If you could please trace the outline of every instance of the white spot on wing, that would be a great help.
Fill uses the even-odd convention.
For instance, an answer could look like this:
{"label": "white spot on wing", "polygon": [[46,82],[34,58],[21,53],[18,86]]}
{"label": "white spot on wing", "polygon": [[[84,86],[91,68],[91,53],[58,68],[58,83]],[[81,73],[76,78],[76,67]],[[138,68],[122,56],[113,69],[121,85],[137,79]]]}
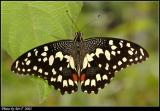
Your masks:
{"label": "white spot on wing", "polygon": [[67,59],[66,63],[67,62],[69,62],[70,58],[70,56],[66,55],[63,57]]}
{"label": "white spot on wing", "polygon": [[101,64],[98,65],[100,69],[102,66]]}
{"label": "white spot on wing", "polygon": [[116,52],[115,51],[111,51],[111,54],[115,56]]}
{"label": "white spot on wing", "polygon": [[67,80],[63,80],[63,87],[67,86],[66,87],[68,86]]}
{"label": "white spot on wing", "polygon": [[137,51],[134,53],[137,54]]}
{"label": "white spot on wing", "polygon": [[123,40],[119,41],[123,43]]}
{"label": "white spot on wing", "polygon": [[128,50],[128,53],[131,55],[133,55],[133,52],[130,50]]}
{"label": "white spot on wing", "polygon": [[41,68],[37,71],[40,73],[42,73],[42,69]]}
{"label": "white spot on wing", "polygon": [[20,71],[20,68],[18,66],[18,71]]}
{"label": "white spot on wing", "polygon": [[120,54],[120,51],[117,51],[118,54]]}
{"label": "white spot on wing", "polygon": [[72,80],[70,78],[68,81],[69,85],[74,86],[74,84]]}
{"label": "white spot on wing", "polygon": [[55,69],[53,67],[52,72],[54,76],[56,73]]}
{"label": "white spot on wing", "polygon": [[84,57],[83,64],[83,68],[81,69],[85,69],[87,66],[88,62],[87,57]]}
{"label": "white spot on wing", "polygon": [[87,65],[89,66],[87,67],[91,67],[89,63]]}
{"label": "white spot on wing", "polygon": [[38,52],[39,51],[35,51],[35,56],[37,56]]}
{"label": "white spot on wing", "polygon": [[133,50],[135,49],[131,48],[132,51],[135,51]]}
{"label": "white spot on wing", "polygon": [[48,72],[44,72],[44,75],[48,75]]}
{"label": "white spot on wing", "polygon": [[91,93],[94,93],[94,91],[91,91]]}
{"label": "white spot on wing", "polygon": [[34,49],[34,51],[37,51],[37,49]]}
{"label": "white spot on wing", "polygon": [[99,57],[99,54],[103,54],[103,50],[99,48],[97,48],[96,51],[95,55],[98,57]]}
{"label": "white spot on wing", "polygon": [[120,48],[124,47],[123,46],[123,43],[121,42],[119,42]]}
{"label": "white spot on wing", "polygon": [[112,45],[111,48],[112,50],[116,50],[114,49],[118,48],[114,45]]}
{"label": "white spot on wing", "polygon": [[75,84],[77,84],[77,81],[74,81]]}
{"label": "white spot on wing", "polygon": [[51,66],[53,64],[54,60],[54,56],[52,54],[49,58],[49,65]]}
{"label": "white spot on wing", "polygon": [[30,51],[27,56],[28,57],[32,56],[31,55]]}
{"label": "white spot on wing", "polygon": [[59,75],[57,81],[57,82],[61,82],[62,81],[62,77],[63,76]]}
{"label": "white spot on wing", "polygon": [[107,49],[105,52],[105,55],[107,59],[108,60],[112,59],[110,57],[110,53]]}
{"label": "white spot on wing", "polygon": [[51,77],[51,82],[54,81],[55,83],[56,79],[56,78]]}
{"label": "white spot on wing", "polygon": [[73,93],[74,93],[74,90],[70,91]]}
{"label": "white spot on wing", "polygon": [[73,57],[70,57],[70,59],[69,63],[72,69],[75,69],[75,65],[74,62]]}
{"label": "white spot on wing", "polygon": [[93,53],[90,54],[91,58],[92,57],[96,55]]}
{"label": "white spot on wing", "polygon": [[30,70],[32,69],[27,69],[28,72],[32,71]]}
{"label": "white spot on wing", "polygon": [[100,74],[97,74],[96,76],[96,80],[99,81],[101,81],[101,77]]}
{"label": "white spot on wing", "polygon": [[41,60],[41,58],[38,58],[39,63]]}
{"label": "white spot on wing", "polygon": [[50,81],[52,82],[54,79],[52,76]]}
{"label": "white spot on wing", "polygon": [[89,55],[88,53],[86,56],[88,61],[93,61],[93,55],[94,57],[93,53]]}
{"label": "white spot on wing", "polygon": [[123,57],[122,61],[125,62],[127,61],[126,57]]}
{"label": "white spot on wing", "polygon": [[109,40],[109,45],[113,45],[113,40]]}
{"label": "white spot on wing", "polygon": [[137,58],[136,56],[135,61],[138,61],[138,57]]}
{"label": "white spot on wing", "polygon": [[130,43],[127,43],[126,46],[129,47],[130,47]]}
{"label": "white spot on wing", "polygon": [[109,66],[109,64],[107,62],[106,65],[105,69],[108,70]]}
{"label": "white spot on wing", "polygon": [[68,68],[71,66],[68,64],[67,67]]}
{"label": "white spot on wing", "polygon": [[96,86],[96,82],[93,78],[91,81],[91,86]]}
{"label": "white spot on wing", "polygon": [[34,66],[33,69],[34,70],[36,71],[37,70],[37,66]]}
{"label": "white spot on wing", "polygon": [[26,65],[29,65],[31,62],[29,59],[26,63]]}
{"label": "white spot on wing", "polygon": [[102,78],[103,80],[107,80],[108,79],[107,75],[103,75]]}
{"label": "white spot on wing", "polygon": [[90,80],[88,78],[85,82],[85,86],[86,86],[90,84]]}
{"label": "white spot on wing", "polygon": [[28,59],[29,58],[25,58],[24,62],[25,60],[25,63]]}
{"label": "white spot on wing", "polygon": [[81,81],[81,86],[84,82],[85,81]]}
{"label": "white spot on wing", "polygon": [[15,68],[17,68],[19,63],[19,61],[16,61],[16,65]]}
{"label": "white spot on wing", "polygon": [[87,93],[87,90],[83,91],[86,93]]}
{"label": "white spot on wing", "polygon": [[142,48],[140,48],[140,51],[143,56],[144,56],[144,53]]}
{"label": "white spot on wing", "polygon": [[47,57],[43,58],[43,61],[46,62],[47,61]]}
{"label": "white spot on wing", "polygon": [[62,71],[62,67],[61,68],[60,66],[59,71]]}
{"label": "white spot on wing", "polygon": [[22,71],[25,72],[25,69],[23,67]]}
{"label": "white spot on wing", "polygon": [[44,46],[44,51],[48,51],[48,47],[46,46]]}
{"label": "white spot on wing", "polygon": [[118,61],[118,62],[119,67],[122,63],[121,61]]}
{"label": "white spot on wing", "polygon": [[132,60],[134,59],[129,59],[130,62],[134,61]]}
{"label": "white spot on wing", "polygon": [[118,67],[115,65],[114,64],[113,69],[116,69]]}
{"label": "white spot on wing", "polygon": [[140,56],[140,59],[142,59],[142,56]]}
{"label": "white spot on wing", "polygon": [[57,52],[55,56],[55,58],[59,57],[60,59],[61,62],[63,58],[63,56],[62,52]]}
{"label": "white spot on wing", "polygon": [[48,54],[45,52],[44,52],[40,55],[45,56]]}

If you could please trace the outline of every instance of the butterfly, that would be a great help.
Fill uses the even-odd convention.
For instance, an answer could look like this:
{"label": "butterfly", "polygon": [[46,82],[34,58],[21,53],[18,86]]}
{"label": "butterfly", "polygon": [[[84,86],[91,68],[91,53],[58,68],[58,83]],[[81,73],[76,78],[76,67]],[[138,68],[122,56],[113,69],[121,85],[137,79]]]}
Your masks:
{"label": "butterfly", "polygon": [[99,90],[104,88],[107,83],[108,85],[115,75],[115,73],[125,68],[134,63],[135,64],[144,61],[149,58],[149,54],[145,49],[138,45],[132,42],[125,40],[116,38],[96,37],[85,39],[82,38],[82,33],[77,31],[74,40],[61,40],[48,43],[34,48],[30,50],[18,57],[12,65],[11,70],[16,73],[27,75],[25,74],[34,75],[40,77],[48,81],[48,84],[54,86],[55,89],[60,91],[63,96],[66,92],[70,94],[76,92],[78,89],[78,83],[80,82],[81,87],[81,91],[89,93],[93,92],[97,94]]}

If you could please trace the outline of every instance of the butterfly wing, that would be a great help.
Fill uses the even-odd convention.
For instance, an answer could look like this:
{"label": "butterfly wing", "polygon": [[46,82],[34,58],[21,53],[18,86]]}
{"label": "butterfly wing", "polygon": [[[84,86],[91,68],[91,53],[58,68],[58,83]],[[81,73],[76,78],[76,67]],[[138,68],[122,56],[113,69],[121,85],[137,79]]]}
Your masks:
{"label": "butterfly wing", "polygon": [[83,63],[83,67],[82,67],[80,76],[81,86],[82,91],[90,93],[93,91],[94,93],[98,93],[98,90],[104,87],[106,83],[110,83],[110,80],[114,77],[114,73],[124,68],[125,68],[133,63],[135,64],[142,61],[146,60],[149,56],[146,50],[144,49],[140,46],[132,42],[125,40],[114,38],[105,38],[101,37],[103,38],[90,38],[85,40],[85,47],[88,53],[85,55]]}
{"label": "butterfly wing", "polygon": [[65,92],[65,91],[69,93],[76,92],[77,90],[77,79],[78,75],[75,67],[73,58],[70,54],[72,47],[73,42],[69,40],[65,40],[67,41],[58,41],[45,44],[32,49],[25,53],[16,60],[12,65],[11,70],[16,73],[23,74],[28,74],[38,76],[48,81],[49,85],[52,85],[56,88],[54,89],[59,89],[63,95]]}

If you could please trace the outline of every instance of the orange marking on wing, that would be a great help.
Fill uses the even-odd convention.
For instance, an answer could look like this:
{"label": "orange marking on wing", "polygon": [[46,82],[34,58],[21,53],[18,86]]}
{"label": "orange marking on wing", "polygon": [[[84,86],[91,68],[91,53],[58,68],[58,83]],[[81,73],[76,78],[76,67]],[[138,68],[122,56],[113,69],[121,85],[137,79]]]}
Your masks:
{"label": "orange marking on wing", "polygon": [[72,76],[74,81],[78,81],[78,79],[77,74],[73,74],[73,76]]}
{"label": "orange marking on wing", "polygon": [[83,81],[87,78],[86,77],[85,74],[82,74],[80,80]]}

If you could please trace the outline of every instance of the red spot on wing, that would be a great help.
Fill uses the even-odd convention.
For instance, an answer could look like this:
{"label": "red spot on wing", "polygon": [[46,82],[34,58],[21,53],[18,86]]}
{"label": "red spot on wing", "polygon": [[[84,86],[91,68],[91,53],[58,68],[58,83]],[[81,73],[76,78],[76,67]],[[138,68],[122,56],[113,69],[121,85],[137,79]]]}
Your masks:
{"label": "red spot on wing", "polygon": [[86,77],[85,74],[82,74],[80,80],[83,81],[87,78]]}
{"label": "red spot on wing", "polygon": [[74,73],[72,76],[74,81],[78,81],[78,77],[77,74]]}

